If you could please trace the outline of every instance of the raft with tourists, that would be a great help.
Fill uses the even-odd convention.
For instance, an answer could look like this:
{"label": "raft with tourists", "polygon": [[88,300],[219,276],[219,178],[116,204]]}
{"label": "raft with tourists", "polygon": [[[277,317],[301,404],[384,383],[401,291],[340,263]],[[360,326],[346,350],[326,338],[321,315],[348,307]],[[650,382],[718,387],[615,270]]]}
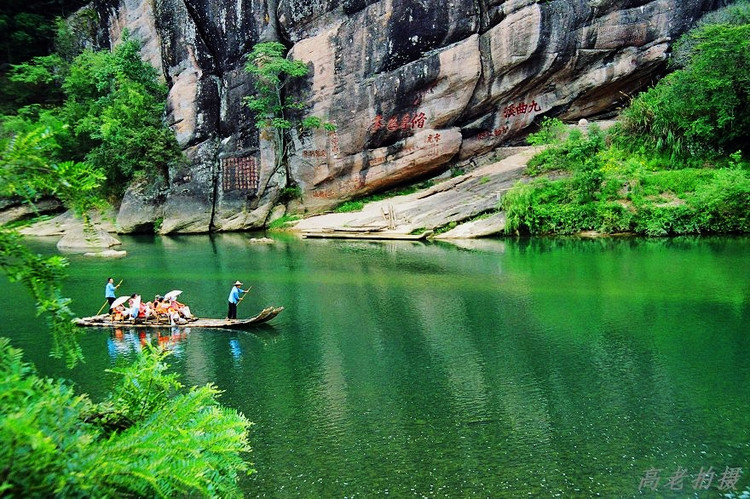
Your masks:
{"label": "raft with tourists", "polygon": [[243,319],[198,318],[194,317],[173,322],[169,320],[161,320],[155,317],[147,319],[143,318],[115,320],[112,315],[104,314],[74,319],[74,324],[81,327],[113,327],[160,328],[207,328],[230,329],[247,329],[268,322],[284,310],[284,307],[269,306],[265,308],[255,316]]}
{"label": "raft with tourists", "polygon": [[[194,316],[187,305],[176,300],[182,294],[182,290],[173,290],[163,295],[156,295],[152,301],[144,302],[139,294],[114,298],[114,292],[121,285],[114,286],[111,276],[107,282],[105,295],[108,299],[94,316],[73,319],[73,324],[82,327],[108,327],[117,328],[126,327],[149,328],[178,328],[182,327],[199,328],[244,329],[268,322],[279,314],[285,308],[272,306],[266,307],[254,316],[244,319],[236,319],[236,308],[245,296],[239,297],[240,292],[246,293],[251,289],[241,290],[241,281],[236,281],[232,288],[229,299],[229,309],[226,318],[199,318]],[[109,312],[102,314],[107,305],[109,305]]]}

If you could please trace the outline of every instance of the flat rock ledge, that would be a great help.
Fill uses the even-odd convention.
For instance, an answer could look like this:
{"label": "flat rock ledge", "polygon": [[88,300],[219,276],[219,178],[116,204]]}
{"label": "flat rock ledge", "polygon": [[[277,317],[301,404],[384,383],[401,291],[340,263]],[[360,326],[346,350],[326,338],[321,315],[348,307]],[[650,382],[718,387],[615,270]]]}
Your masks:
{"label": "flat rock ledge", "polygon": [[[112,213],[103,215],[94,213],[91,217],[91,225],[86,227],[82,219],[68,211],[48,220],[39,222],[23,228],[19,232],[24,235],[45,237],[62,236],[56,246],[60,251],[81,253],[88,252],[97,252],[94,250],[105,250],[120,245],[121,241],[112,235],[115,231]],[[112,257],[115,255],[105,254],[104,257]]]}
{"label": "flat rock ledge", "polygon": [[85,228],[82,226],[72,226],[65,234],[57,244],[57,250],[73,252],[87,252],[94,249],[106,249],[122,244],[119,240],[104,230],[99,227],[93,227]]}
{"label": "flat rock ledge", "polygon": [[529,159],[541,149],[537,147],[515,148],[513,154],[499,161],[475,169],[463,175],[452,178],[419,192],[369,203],[359,212],[326,214],[308,217],[297,222],[292,229],[305,237],[319,237],[327,232],[337,237],[349,233],[354,238],[365,238],[368,234],[377,239],[403,239],[405,235],[434,231],[449,226],[454,226],[449,230],[429,236],[435,239],[468,239],[499,235],[505,232],[506,220],[505,213],[499,210],[499,203],[503,195],[514,185],[523,178],[523,172]]}
{"label": "flat rock ledge", "polygon": [[[83,229],[83,220],[75,216],[72,211],[67,211],[50,219],[32,224],[19,230],[20,234],[34,236],[63,236],[72,230]],[[113,221],[114,219],[114,212],[102,214],[92,214],[91,219],[92,225],[97,228],[109,233],[115,233],[116,231]]]}

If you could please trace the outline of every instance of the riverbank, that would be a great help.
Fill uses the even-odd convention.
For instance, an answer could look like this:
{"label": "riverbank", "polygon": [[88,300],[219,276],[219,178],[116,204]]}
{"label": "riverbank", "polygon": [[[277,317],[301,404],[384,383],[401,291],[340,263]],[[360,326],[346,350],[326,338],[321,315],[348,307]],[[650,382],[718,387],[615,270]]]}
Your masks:
{"label": "riverbank", "polygon": [[[663,235],[690,233],[723,232],[719,230],[677,230],[669,222],[676,217],[689,229],[691,218],[710,216],[694,207],[691,213],[680,191],[675,190],[676,181],[670,179],[681,172],[634,171],[631,176],[623,172],[607,184],[600,181],[590,192],[590,206],[581,207],[593,212],[606,211],[608,222],[580,224],[572,228],[562,224],[526,227],[528,216],[535,221],[547,219],[550,211],[569,212],[565,204],[571,202],[571,196],[528,206],[527,192],[543,187],[556,193],[568,184],[580,185],[580,175],[565,169],[562,162],[552,161],[551,166],[539,171],[539,158],[530,161],[547,146],[496,148],[490,161],[486,156],[470,164],[471,169],[460,175],[448,178],[444,176],[433,179],[430,187],[412,193],[364,203],[359,211],[314,214],[286,223],[283,229],[303,237],[327,237],[359,239],[431,239],[456,240],[500,236],[513,232],[521,225],[532,234],[579,234],[584,237],[597,237],[622,234]],[[40,236],[61,235],[61,249],[109,248],[120,243],[110,235],[120,230],[114,223],[115,213],[93,217],[96,234],[83,230],[81,221],[67,213],[23,228],[21,234]],[[587,122],[567,126],[568,131],[592,133]],[[651,214],[660,209],[655,222],[628,223]],[[596,130],[603,131],[613,125],[613,121],[596,122]],[[711,169],[696,173],[696,179],[714,175]],[[645,205],[635,195],[648,188]],[[625,220],[617,224],[610,212]],[[506,194],[521,182],[519,186],[501,203]],[[550,156],[554,149],[548,149],[543,156]],[[668,178],[660,184],[653,179]],[[599,174],[604,178],[612,172]]]}
{"label": "riverbank", "polygon": [[333,233],[349,231],[354,235],[366,231],[377,233],[378,238],[402,238],[406,235],[434,231],[431,237],[442,239],[483,237],[502,234],[505,229],[505,215],[498,209],[500,198],[517,182],[522,179],[528,160],[540,150],[535,147],[512,148],[508,157],[441,182],[426,189],[410,194],[368,203],[359,212],[331,213],[308,217],[294,223],[290,228],[301,234],[318,234],[327,230]]}
{"label": "riverbank", "polygon": [[[536,146],[505,148],[497,150],[497,156],[503,159],[475,168],[462,175],[444,180],[428,188],[408,195],[398,196],[366,204],[360,212],[330,213],[310,216],[296,222],[288,228],[292,231],[301,235],[328,231],[352,234],[352,238],[362,237],[365,232],[376,233],[379,239],[403,239],[408,236],[432,231],[430,237],[442,239],[468,239],[502,234],[505,228],[505,215],[498,210],[499,201],[506,191],[522,178],[528,160],[540,150]],[[23,235],[68,237],[77,233],[76,239],[83,237],[83,223],[70,213],[64,213],[53,218],[32,224],[19,230]],[[96,216],[93,220],[99,233],[117,233],[117,228],[113,221],[114,215]],[[107,241],[103,247],[117,245],[105,237]]]}

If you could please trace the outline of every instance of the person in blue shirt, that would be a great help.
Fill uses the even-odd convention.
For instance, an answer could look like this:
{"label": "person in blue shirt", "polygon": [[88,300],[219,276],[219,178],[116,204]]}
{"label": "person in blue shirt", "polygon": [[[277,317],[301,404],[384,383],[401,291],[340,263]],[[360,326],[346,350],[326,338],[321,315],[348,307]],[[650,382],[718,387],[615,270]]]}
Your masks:
{"label": "person in blue shirt", "polygon": [[249,291],[241,289],[243,283],[239,281],[236,281],[233,286],[230,292],[228,299],[228,310],[227,319],[237,319],[237,305],[240,300],[240,293],[245,293]]}
{"label": "person in blue shirt", "polygon": [[107,283],[105,287],[105,297],[109,304],[109,313],[112,314],[112,304],[116,298],[116,287],[114,284],[114,280],[111,276],[107,279]]}

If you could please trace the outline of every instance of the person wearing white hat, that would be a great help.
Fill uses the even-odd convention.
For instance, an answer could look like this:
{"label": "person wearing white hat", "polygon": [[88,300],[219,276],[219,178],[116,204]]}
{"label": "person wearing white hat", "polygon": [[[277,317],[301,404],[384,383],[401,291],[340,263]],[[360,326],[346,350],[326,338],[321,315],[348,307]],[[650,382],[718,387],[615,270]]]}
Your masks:
{"label": "person wearing white hat", "polygon": [[239,281],[236,281],[233,286],[230,292],[228,299],[228,310],[227,319],[237,319],[237,305],[240,300],[240,293],[245,293],[250,291],[241,289],[243,283]]}

